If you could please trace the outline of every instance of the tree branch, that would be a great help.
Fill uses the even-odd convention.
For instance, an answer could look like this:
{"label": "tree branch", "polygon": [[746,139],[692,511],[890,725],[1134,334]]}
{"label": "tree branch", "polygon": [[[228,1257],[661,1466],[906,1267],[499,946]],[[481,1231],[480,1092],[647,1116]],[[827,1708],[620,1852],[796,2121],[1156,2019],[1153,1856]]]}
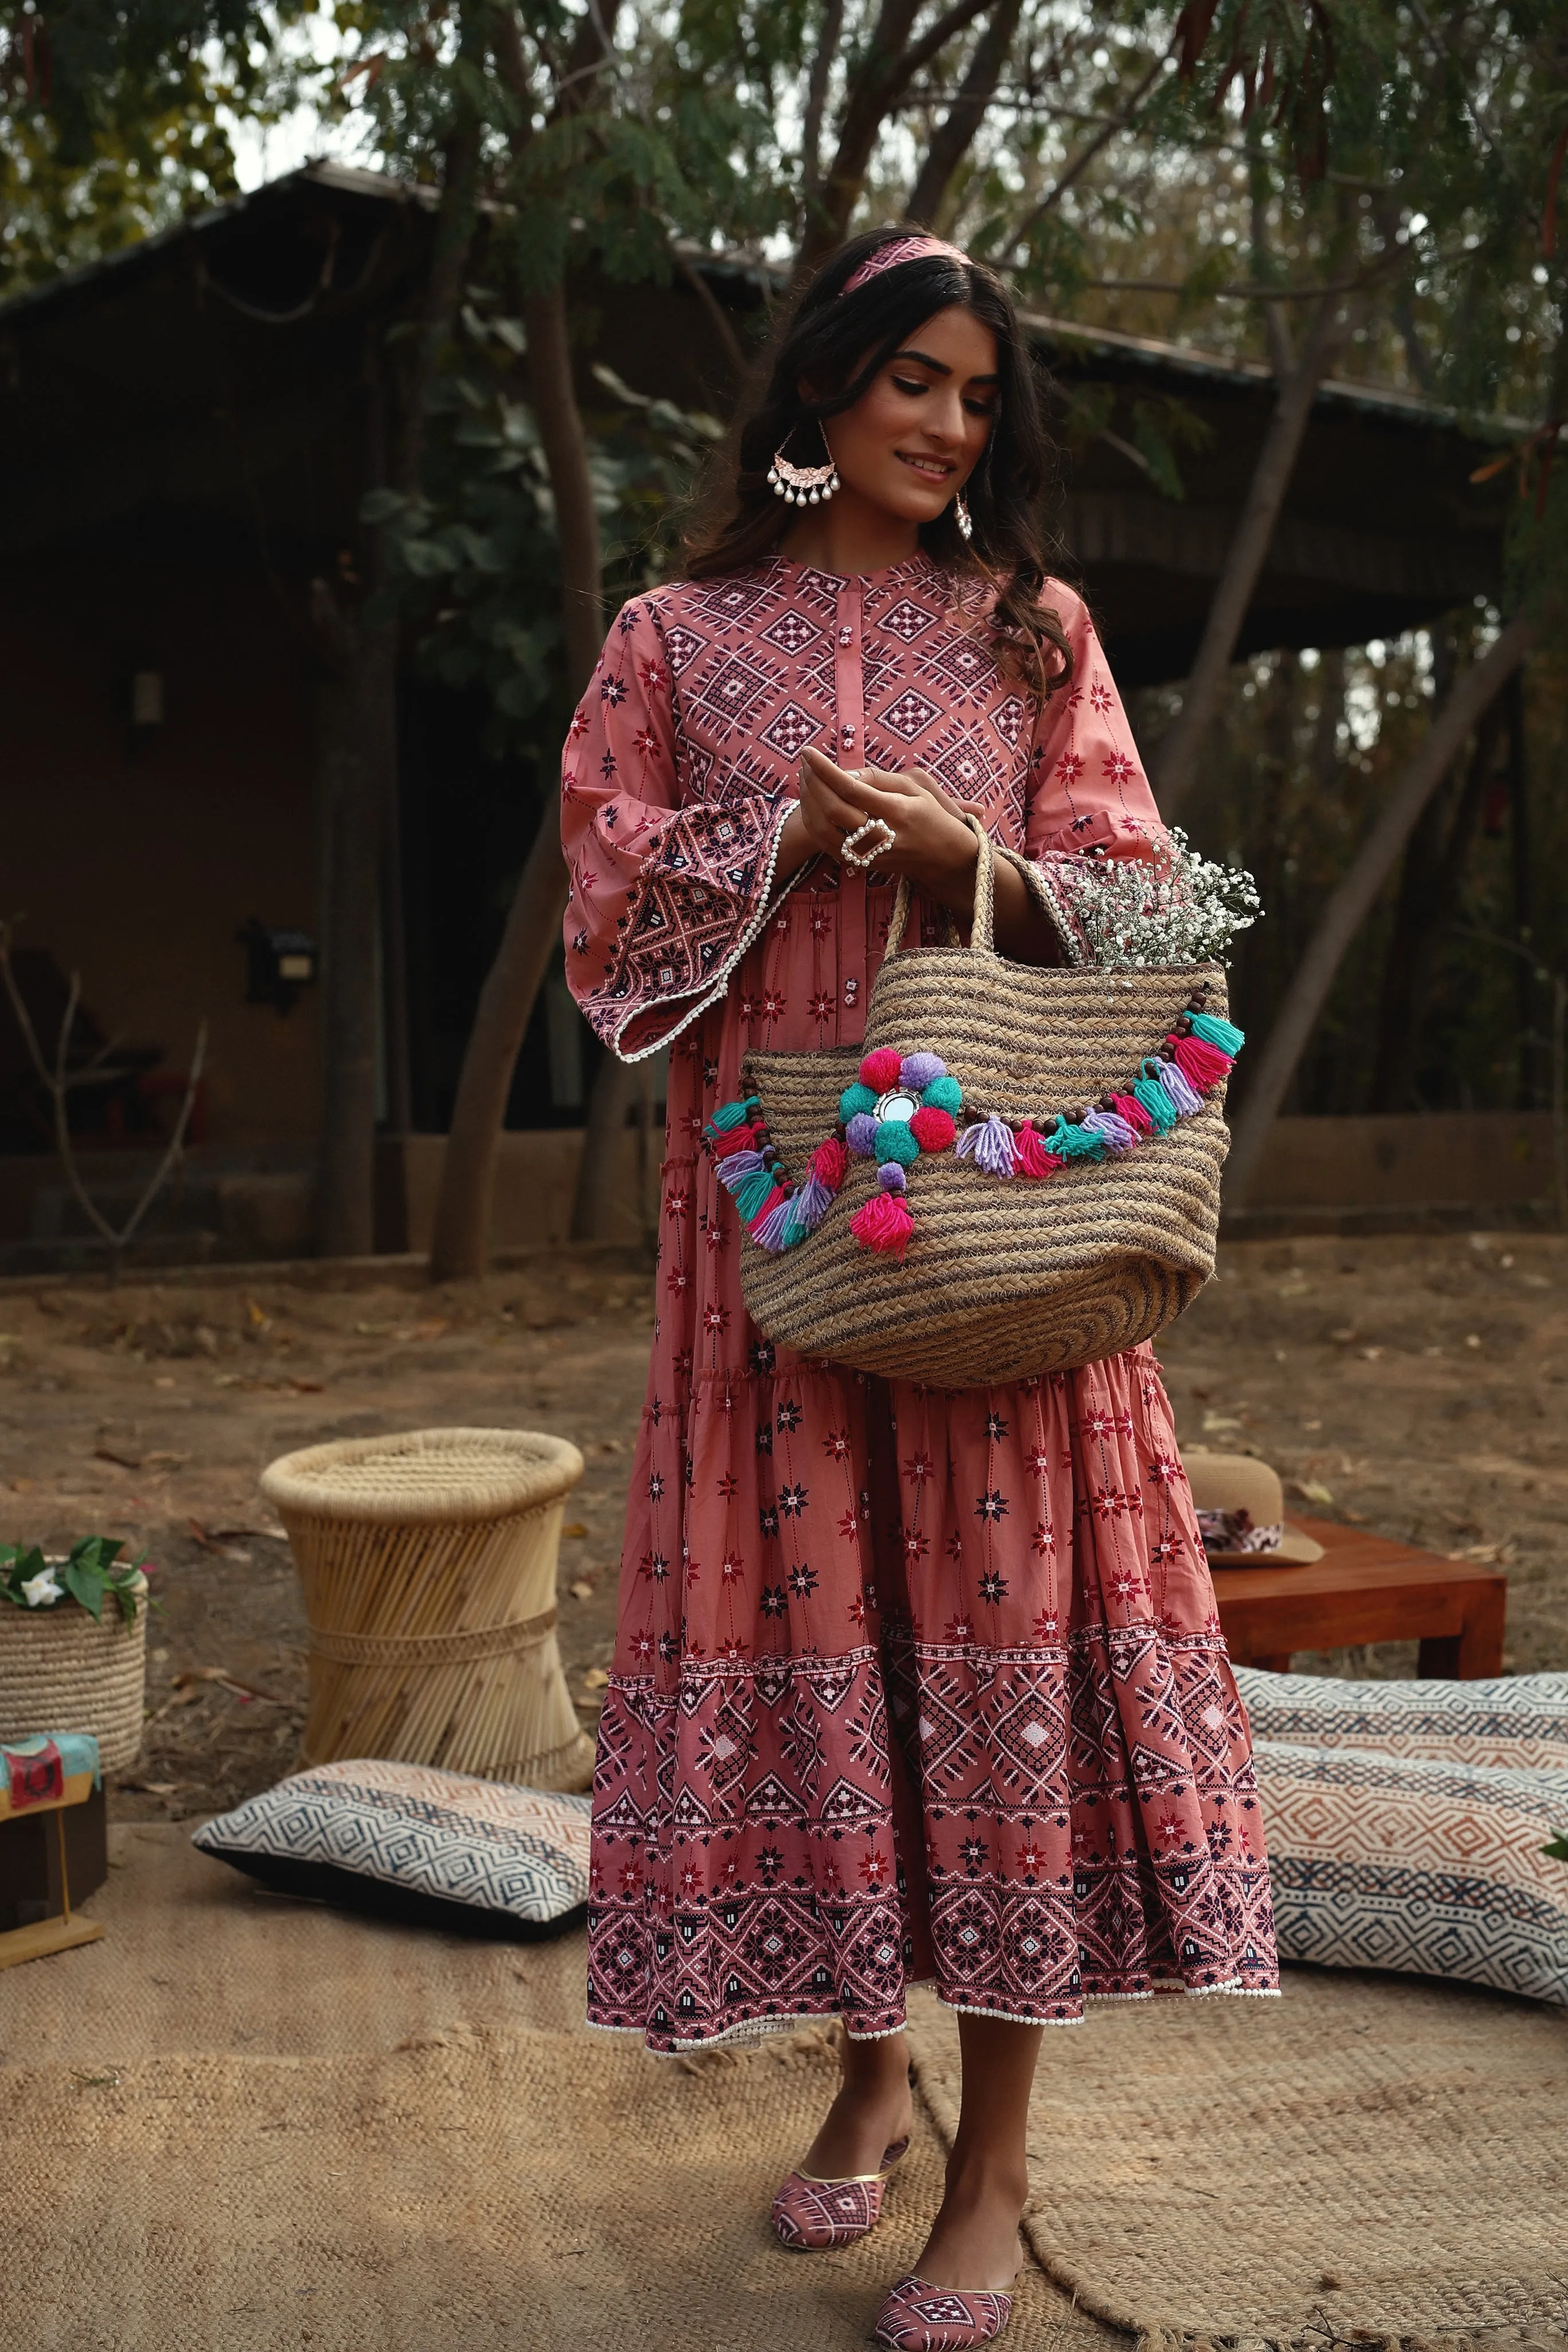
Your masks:
{"label": "tree branch", "polygon": [[901,58],[885,100],[885,110],[889,111],[902,100],[916,75],[953,39],[989,7],[995,5],[995,0],[956,0],[919,41],[911,45]]}
{"label": "tree branch", "polygon": [[837,152],[817,199],[807,215],[797,265],[800,271],[810,268],[841,241],[861,191],[879,132],[909,88],[911,79],[996,0],[955,0],[919,39],[910,39],[921,0],[883,0],[877,24],[860,64],[850,79],[840,116]]}
{"label": "tree branch", "polygon": [[679,275],[697,296],[722,347],[738,385],[744,381],[749,370],[749,361],[728,314],[697,264],[681,251],[672,236],[670,243],[671,260]]}
{"label": "tree branch", "polygon": [[[54,1112],[56,1147],[69,1189],[92,1225],[116,1251],[127,1246],[183,1152],[184,1139],[200,1085],[208,1038],[208,1025],[205,1016],[198,1024],[184,1098],[168,1144],[124,1226],[118,1232],[107,1222],[89,1195],[80,1175],[68,1127],[68,1096],[73,1082],[67,1070],[70,1036],[80,998],[79,973],[71,972],[66,1010],[62,1018],[53,1070],[44,1057],[29,1012],[16,979],[10,958],[10,924],[0,924],[0,974],[33,1067],[50,1096]],[[100,1054],[89,1068],[100,1067],[103,1057]]]}
{"label": "tree branch", "polygon": [[1484,656],[1461,676],[1421,745],[1400,776],[1372,831],[1327,905],[1266,1043],[1237,1126],[1226,1177],[1226,1205],[1234,1210],[1245,1205],[1268,1133],[1346,953],[1428,800],[1442,781],[1468,735],[1529,651],[1537,635],[1536,625],[1521,614],[1509,622]]}
{"label": "tree branch", "polygon": [[1131,124],[1175,48],[1177,35],[1173,33],[1171,41],[1149,68],[1120,111],[1110,117],[1017,229],[1009,250],[1012,257],[1017,257],[1033,232],[1079,179],[1114,136]]}
{"label": "tree branch", "polygon": [[1024,0],[999,0],[975,47],[964,79],[947,115],[932,139],[910,198],[907,212],[910,219],[930,226],[935,221],[940,206],[993,100],[1010,56]]}
{"label": "tree branch", "polygon": [[846,0],[826,0],[821,40],[810,68],[802,138],[803,164],[802,180],[803,215],[808,215],[822,186],[821,137],[832,70],[842,39]]}

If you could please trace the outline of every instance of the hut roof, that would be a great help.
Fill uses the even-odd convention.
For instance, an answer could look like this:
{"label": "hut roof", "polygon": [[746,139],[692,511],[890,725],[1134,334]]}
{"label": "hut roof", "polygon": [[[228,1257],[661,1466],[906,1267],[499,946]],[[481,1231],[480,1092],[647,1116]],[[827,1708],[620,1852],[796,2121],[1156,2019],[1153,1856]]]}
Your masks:
{"label": "hut roof", "polygon": [[[430,190],[324,162],[314,164],[0,305],[0,370],[11,421],[0,463],[0,530],[13,552],[132,543],[147,561],[198,560],[299,577],[319,570],[352,536],[371,416],[374,340],[414,299],[430,233]],[[1100,431],[1068,441],[1059,522],[1068,559],[1096,610],[1118,673],[1131,685],[1184,675],[1238,516],[1275,395],[1267,367],[1178,345],[1034,315],[1026,321],[1071,425],[1074,393],[1093,387],[1112,402]],[[1492,447],[1448,413],[1397,390],[1331,380],[1319,391],[1300,461],[1244,632],[1241,649],[1348,644],[1394,634],[1500,584],[1506,489],[1469,479]],[[593,350],[638,388],[703,406],[726,399],[733,373],[709,305],[683,273],[668,284],[577,289],[595,318]],[[1178,455],[1184,497],[1164,496],[1136,453],[1139,403],[1180,404],[1202,438]],[[761,306],[764,289],[754,264],[683,251],[721,307],[742,315]]]}

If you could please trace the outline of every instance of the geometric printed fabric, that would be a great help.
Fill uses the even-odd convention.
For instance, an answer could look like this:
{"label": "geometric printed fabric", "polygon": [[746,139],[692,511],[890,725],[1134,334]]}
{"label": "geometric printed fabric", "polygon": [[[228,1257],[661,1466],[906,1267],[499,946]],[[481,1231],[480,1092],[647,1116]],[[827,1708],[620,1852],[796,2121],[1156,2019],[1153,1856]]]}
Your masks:
{"label": "geometric printed fabric", "polygon": [[1484,1680],[1357,1681],[1237,1667],[1237,1683],[1258,1739],[1307,1747],[1363,1749],[1446,1763],[1519,1769],[1568,1770],[1568,1673],[1542,1674]]}
{"label": "geometric printed fabric", "polygon": [[335,1761],[303,1771],[197,1829],[192,1841],[200,1850],[244,1868],[247,1856],[324,1866],[417,1894],[542,1927],[583,1906],[588,1892],[590,1805],[587,1797],[539,1791],[414,1764],[372,1759]]}
{"label": "geometric printed fabric", "polygon": [[[591,1025],[629,1058],[668,1040],[707,1003],[716,1003],[760,927],[772,894],[778,833],[796,797],[800,753],[810,743],[849,767],[921,768],[980,815],[998,842],[1026,852],[1050,881],[1055,867],[1089,871],[1082,854],[1141,850],[1159,824],[1124,715],[1082,600],[1058,581],[1045,585],[1074,650],[1074,679],[1041,712],[992,657],[973,596],[923,554],[887,571],[848,580],[781,559],[722,579],[668,583],[625,605],[570,730],[563,762],[563,841],[573,887],[563,926],[568,979]],[[851,1043],[864,1016],[863,975],[851,965],[840,976],[851,988],[816,991],[805,1045]],[[846,904],[853,951],[865,887]],[[833,888],[838,870],[820,859],[815,881]],[[1052,892],[1070,921],[1073,891]],[[846,1012],[851,1034],[832,1034]]]}
{"label": "geometric printed fabric", "polygon": [[[891,881],[819,857],[775,905],[771,865],[805,741],[833,746],[846,764],[928,769],[979,812],[997,842],[1043,866],[1144,855],[1160,821],[1089,615],[1069,588],[1046,584],[1073,650],[1073,678],[1039,709],[997,667],[978,610],[957,608],[952,581],[922,554],[888,572],[847,580],[780,561],[721,579],[663,586],[626,607],[575,719],[563,759],[563,836],[573,880],[565,962],[574,994],[601,1036],[625,1053],[671,1043],[652,1359],[629,1486],[615,1655],[599,1727],[589,1912],[589,2020],[669,2053],[836,2015],[858,2037],[899,2031],[910,1981],[931,1980],[949,2005],[1023,2021],[1077,2021],[1089,1998],[1278,1989],[1268,1869],[1248,1740],[1158,1365],[1150,1348],[1015,1386],[948,1392],[869,1379],[768,1342],[745,1312],[738,1215],[700,1143],[704,1123],[738,1094],[747,1050],[805,1052],[858,1045],[892,910]],[[911,929],[940,938],[938,911],[917,899]]]}
{"label": "geometric printed fabric", "polygon": [[1568,1770],[1517,1770],[1388,1756],[1357,1748],[1316,1749],[1258,1740],[1254,1756],[1268,1817],[1276,1928],[1282,1958],[1322,1965],[1407,1971],[1443,1977],[1568,2006],[1568,1864],[1542,1851],[1568,1832]]}

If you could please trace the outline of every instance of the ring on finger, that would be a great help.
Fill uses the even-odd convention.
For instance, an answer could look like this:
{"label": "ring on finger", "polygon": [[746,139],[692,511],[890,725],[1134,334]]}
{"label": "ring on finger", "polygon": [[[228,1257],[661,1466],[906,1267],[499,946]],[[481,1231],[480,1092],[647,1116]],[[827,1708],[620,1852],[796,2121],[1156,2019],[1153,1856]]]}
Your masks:
{"label": "ring on finger", "polygon": [[897,836],[891,825],[879,816],[868,816],[857,828],[844,835],[840,852],[841,863],[863,870],[868,869],[897,846]]}

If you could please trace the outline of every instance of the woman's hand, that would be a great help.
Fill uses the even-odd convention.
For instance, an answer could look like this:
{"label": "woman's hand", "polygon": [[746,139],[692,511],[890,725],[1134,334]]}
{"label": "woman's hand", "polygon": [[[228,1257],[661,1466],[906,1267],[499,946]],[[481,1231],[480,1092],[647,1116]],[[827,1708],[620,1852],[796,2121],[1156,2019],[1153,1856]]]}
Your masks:
{"label": "woman's hand", "polygon": [[[840,859],[845,837],[870,817],[879,817],[894,835],[891,846],[877,851],[871,862],[878,870],[903,875],[922,896],[966,920],[973,916],[978,845],[960,803],[926,772],[847,771],[813,748],[805,751],[800,762],[800,798],[781,832],[777,871],[787,876],[816,854]],[[1054,928],[1031,896],[1016,866],[999,858],[994,867],[995,946],[1016,961],[1052,966],[1061,961],[1060,945]]]}
{"label": "woman's hand", "polygon": [[904,875],[924,896],[963,913],[972,909],[977,845],[957,804],[935,780],[923,772],[847,771],[816,750],[806,750],[800,762],[800,802],[785,825],[779,862],[781,869],[815,853],[841,858],[845,837],[871,818],[880,819],[894,835],[891,846],[876,850],[872,862],[878,870]]}

